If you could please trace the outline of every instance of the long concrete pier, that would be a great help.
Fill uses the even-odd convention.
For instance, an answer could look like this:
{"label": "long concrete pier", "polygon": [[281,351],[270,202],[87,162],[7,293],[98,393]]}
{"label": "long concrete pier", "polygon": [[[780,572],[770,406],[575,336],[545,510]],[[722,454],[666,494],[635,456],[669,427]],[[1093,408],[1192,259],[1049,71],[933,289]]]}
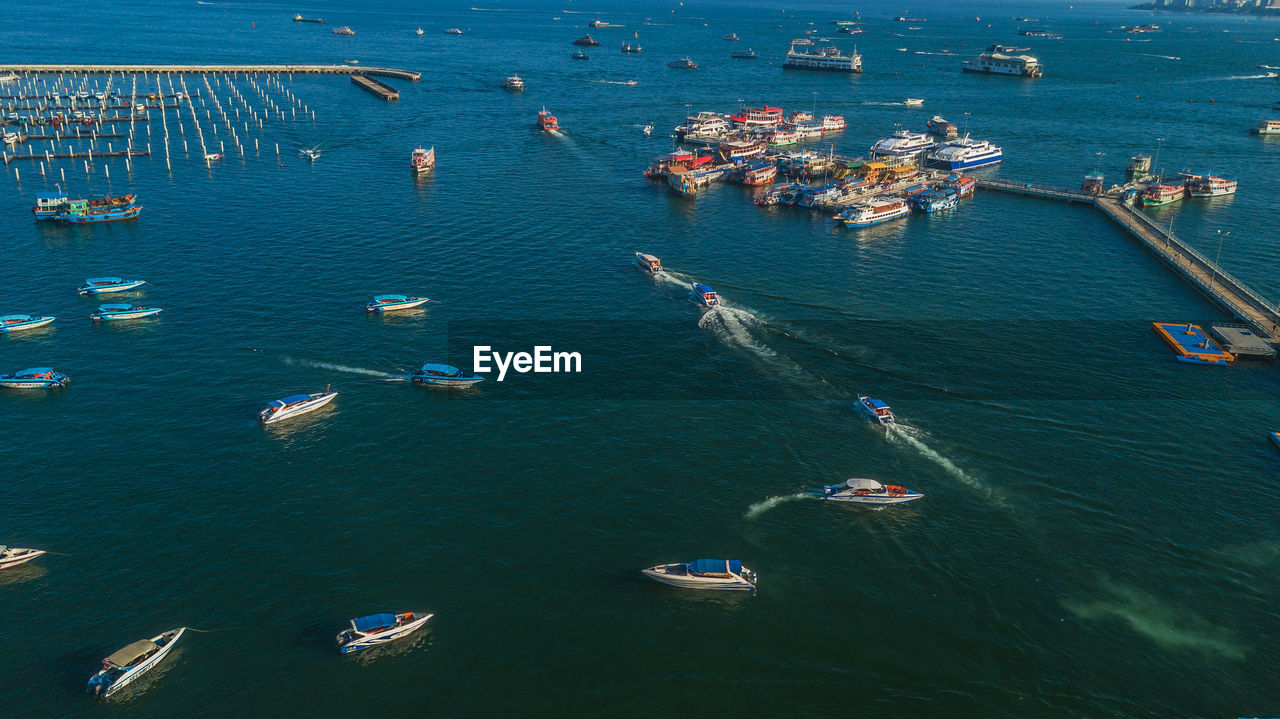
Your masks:
{"label": "long concrete pier", "polygon": [[135,74],[147,73],[156,74],[230,74],[234,73],[299,74],[371,75],[418,81],[422,75],[418,72],[393,68],[373,67],[360,67],[348,65],[314,65],[310,64],[288,65],[233,65],[229,64],[169,65],[86,64],[78,65],[43,64],[10,64],[0,66],[0,73],[57,74],[103,74],[112,73]]}

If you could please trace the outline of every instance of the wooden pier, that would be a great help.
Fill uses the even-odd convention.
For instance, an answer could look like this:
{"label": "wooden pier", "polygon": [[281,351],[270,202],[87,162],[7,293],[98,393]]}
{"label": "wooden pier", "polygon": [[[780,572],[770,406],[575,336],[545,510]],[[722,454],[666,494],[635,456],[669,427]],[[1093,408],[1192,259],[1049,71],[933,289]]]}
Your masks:
{"label": "wooden pier", "polygon": [[9,64],[0,66],[0,73],[37,74],[144,74],[322,74],[378,76],[417,81],[422,75],[418,72],[393,68],[375,67],[362,68],[349,65],[241,65],[221,64],[175,65],[84,64],[76,65],[42,64]]}
{"label": "wooden pier", "polygon": [[349,77],[352,83],[381,98],[388,101],[398,101],[400,98],[399,91],[395,88],[387,84],[373,78],[360,74],[353,74]]}
{"label": "wooden pier", "polygon": [[977,187],[981,189],[998,191],[1013,194],[1074,202],[1093,203],[1095,199],[1094,195],[1058,188],[1053,188],[1009,181],[975,178],[977,182]]}

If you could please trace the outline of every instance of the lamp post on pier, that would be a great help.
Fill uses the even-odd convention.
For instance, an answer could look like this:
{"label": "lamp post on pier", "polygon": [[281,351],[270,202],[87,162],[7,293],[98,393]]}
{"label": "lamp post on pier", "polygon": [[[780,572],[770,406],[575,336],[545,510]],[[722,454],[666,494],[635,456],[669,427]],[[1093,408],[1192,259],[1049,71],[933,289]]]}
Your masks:
{"label": "lamp post on pier", "polygon": [[[1160,148],[1165,139],[1166,138],[1161,137],[1157,137],[1156,140],[1157,148],[1154,160],[1152,169],[1159,172],[1159,158]],[[1162,179],[1162,172],[1161,177]]]}
{"label": "lamp post on pier", "polygon": [[1223,242],[1227,236],[1231,235],[1230,231],[1224,232],[1220,229],[1216,231],[1219,237],[1219,243],[1215,259],[1213,268],[1211,268],[1211,280],[1209,288],[1211,292],[1216,278],[1216,271],[1220,257]]}

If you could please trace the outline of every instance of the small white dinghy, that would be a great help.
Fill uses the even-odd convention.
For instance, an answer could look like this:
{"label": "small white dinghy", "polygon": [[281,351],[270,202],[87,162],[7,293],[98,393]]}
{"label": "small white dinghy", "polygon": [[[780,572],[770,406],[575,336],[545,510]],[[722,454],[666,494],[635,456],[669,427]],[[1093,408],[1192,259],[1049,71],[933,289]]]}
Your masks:
{"label": "small white dinghy", "polygon": [[316,410],[324,406],[330,402],[337,396],[337,392],[331,392],[328,384],[324,392],[307,394],[295,394],[271,402],[266,409],[262,410],[259,415],[262,424],[269,424]]}
{"label": "small white dinghy", "polygon": [[23,564],[36,558],[46,553],[46,551],[42,550],[26,548],[10,548],[4,545],[0,545],[0,570]]}
{"label": "small white dinghy", "polygon": [[824,486],[822,499],[841,502],[875,505],[900,504],[923,498],[924,494],[896,485],[887,485],[871,478],[852,478],[838,484]]}
{"label": "small white dinghy", "polygon": [[698,559],[688,563],[659,565],[643,570],[643,574],[657,581],[686,589],[733,590],[755,590],[757,577],[755,572],[743,566],[740,560]]}
{"label": "small white dinghy", "polygon": [[390,642],[408,635],[419,629],[435,615],[431,613],[405,612],[397,614],[384,613],[351,619],[351,627],[336,636],[341,654],[347,654]]}
{"label": "small white dinghy", "polygon": [[146,672],[153,668],[162,661],[185,632],[186,627],[180,627],[148,639],[136,641],[105,658],[101,670],[88,681],[88,690],[99,697],[108,697],[122,689]]}

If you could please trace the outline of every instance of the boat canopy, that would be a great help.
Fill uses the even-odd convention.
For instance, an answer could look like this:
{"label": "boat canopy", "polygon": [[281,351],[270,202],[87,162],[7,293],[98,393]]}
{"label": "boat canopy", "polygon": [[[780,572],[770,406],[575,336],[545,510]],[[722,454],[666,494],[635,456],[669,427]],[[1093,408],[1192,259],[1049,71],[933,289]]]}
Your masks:
{"label": "boat canopy", "polygon": [[387,613],[383,613],[357,618],[352,620],[353,626],[357,632],[366,633],[372,631],[394,627],[396,624],[396,615]]}
{"label": "boat canopy", "polygon": [[121,311],[129,311],[135,309],[134,305],[119,303],[113,303],[109,304],[105,304],[99,305],[99,310],[104,312]]}
{"label": "boat canopy", "polygon": [[875,409],[888,409],[889,407],[884,401],[877,399],[867,398],[866,403],[871,407]]}
{"label": "boat canopy", "polygon": [[65,192],[45,192],[41,193],[37,193],[36,197],[38,201],[45,201],[66,199],[67,196]]}
{"label": "boat canopy", "polygon": [[701,283],[694,283],[693,288],[695,291],[703,294],[714,293],[714,289],[709,286]]}
{"label": "boat canopy", "polygon": [[876,480],[868,478],[851,478],[836,487],[854,490],[864,489],[874,491],[882,491],[885,486],[880,482]]}
{"label": "boat canopy", "polygon": [[740,574],[742,570],[741,560],[702,559],[698,559],[688,564],[688,572],[695,574],[714,574],[730,572],[736,574]]}
{"label": "boat canopy", "polygon": [[281,408],[293,404],[306,401],[311,400],[312,396],[308,394],[294,394],[272,402],[271,401],[270,406]]}
{"label": "boat canopy", "polygon": [[391,302],[406,301],[410,299],[408,296],[401,294],[387,294],[385,295],[378,295],[374,297],[375,302],[383,303],[386,302]]}
{"label": "boat canopy", "polygon": [[32,320],[36,318],[30,315],[16,314],[14,315],[10,315],[0,316],[0,322],[24,322]]}
{"label": "boat canopy", "polygon": [[23,378],[24,377],[37,377],[52,374],[54,370],[49,367],[39,367],[35,368],[29,368],[15,373],[15,377]]}
{"label": "boat canopy", "polygon": [[422,365],[421,371],[425,373],[436,373],[446,375],[454,375],[462,373],[458,368],[444,364],[429,364],[431,363]]}
{"label": "boat canopy", "polygon": [[104,660],[109,664],[118,668],[128,667],[140,660],[147,654],[159,648],[155,642],[149,639],[144,639],[132,643],[112,654]]}
{"label": "boat canopy", "polygon": [[121,284],[125,281],[119,277],[96,277],[86,279],[86,284],[93,285]]}

